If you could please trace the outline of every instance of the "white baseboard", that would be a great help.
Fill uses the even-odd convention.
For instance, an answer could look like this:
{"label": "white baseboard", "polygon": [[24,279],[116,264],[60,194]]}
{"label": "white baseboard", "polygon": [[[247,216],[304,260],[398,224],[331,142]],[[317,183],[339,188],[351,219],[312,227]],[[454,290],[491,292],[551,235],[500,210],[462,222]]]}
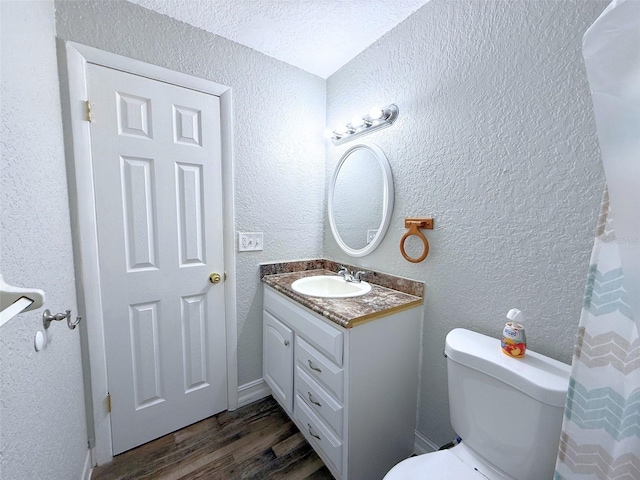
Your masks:
{"label": "white baseboard", "polygon": [[91,449],[87,449],[83,471],[81,476],[81,480],[90,480],[92,472],[92,466],[91,457],[92,459],[91,453]]}
{"label": "white baseboard", "polygon": [[429,439],[416,430],[415,433],[415,441],[414,454],[419,455],[433,452],[438,450],[439,447],[433,442]]}
{"label": "white baseboard", "polygon": [[271,395],[271,391],[263,378],[247,383],[238,387],[238,407],[242,407],[268,396]]}

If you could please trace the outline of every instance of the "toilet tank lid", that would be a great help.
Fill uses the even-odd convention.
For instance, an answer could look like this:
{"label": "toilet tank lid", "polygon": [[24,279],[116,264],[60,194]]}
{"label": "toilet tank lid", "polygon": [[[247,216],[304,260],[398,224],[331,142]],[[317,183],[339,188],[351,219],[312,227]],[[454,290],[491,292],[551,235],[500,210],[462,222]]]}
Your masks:
{"label": "toilet tank lid", "polygon": [[510,357],[501,352],[500,340],[461,328],[456,328],[447,335],[445,343],[445,353],[449,360],[453,361],[484,373],[501,381],[546,404],[562,407],[565,403],[569,382],[570,366],[563,363],[527,349],[524,357],[519,359]]}

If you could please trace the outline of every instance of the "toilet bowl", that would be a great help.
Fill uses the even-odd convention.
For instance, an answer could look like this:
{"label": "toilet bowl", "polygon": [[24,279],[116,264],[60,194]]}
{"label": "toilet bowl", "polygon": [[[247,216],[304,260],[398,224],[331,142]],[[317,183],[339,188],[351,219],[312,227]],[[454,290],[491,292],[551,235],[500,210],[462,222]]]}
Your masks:
{"label": "toilet bowl", "polygon": [[569,366],[530,350],[521,358],[511,358],[502,353],[499,340],[463,329],[454,329],[446,336],[445,349],[447,360],[449,392],[449,405],[451,425],[463,441],[453,448],[410,458],[399,463],[388,472],[384,480],[434,479],[441,480],[541,480],[552,479],[559,442],[562,418],[569,380]]}

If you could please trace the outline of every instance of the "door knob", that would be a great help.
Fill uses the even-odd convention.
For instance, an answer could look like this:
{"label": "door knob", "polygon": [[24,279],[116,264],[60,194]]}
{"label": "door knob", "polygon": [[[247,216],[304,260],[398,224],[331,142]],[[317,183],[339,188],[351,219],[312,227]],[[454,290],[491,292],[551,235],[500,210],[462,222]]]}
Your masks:
{"label": "door knob", "polygon": [[220,283],[221,279],[221,275],[217,273],[212,273],[209,277],[209,281],[213,284],[215,284]]}

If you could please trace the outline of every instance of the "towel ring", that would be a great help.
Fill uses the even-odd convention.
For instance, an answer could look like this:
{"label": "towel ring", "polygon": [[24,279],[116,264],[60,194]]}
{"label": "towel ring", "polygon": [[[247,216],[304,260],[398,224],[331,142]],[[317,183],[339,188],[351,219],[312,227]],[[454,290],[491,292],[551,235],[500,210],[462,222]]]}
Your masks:
{"label": "towel ring", "polygon": [[[410,229],[402,236],[400,243],[400,249],[401,253],[406,260],[413,263],[418,263],[424,260],[428,256],[429,250],[429,243],[426,237],[420,230],[422,228],[429,229],[433,229],[433,219],[429,218],[405,218],[405,228]],[[417,236],[423,243],[423,250],[421,256],[414,258],[409,256],[405,250],[405,243],[408,237],[413,236],[413,235]]]}

